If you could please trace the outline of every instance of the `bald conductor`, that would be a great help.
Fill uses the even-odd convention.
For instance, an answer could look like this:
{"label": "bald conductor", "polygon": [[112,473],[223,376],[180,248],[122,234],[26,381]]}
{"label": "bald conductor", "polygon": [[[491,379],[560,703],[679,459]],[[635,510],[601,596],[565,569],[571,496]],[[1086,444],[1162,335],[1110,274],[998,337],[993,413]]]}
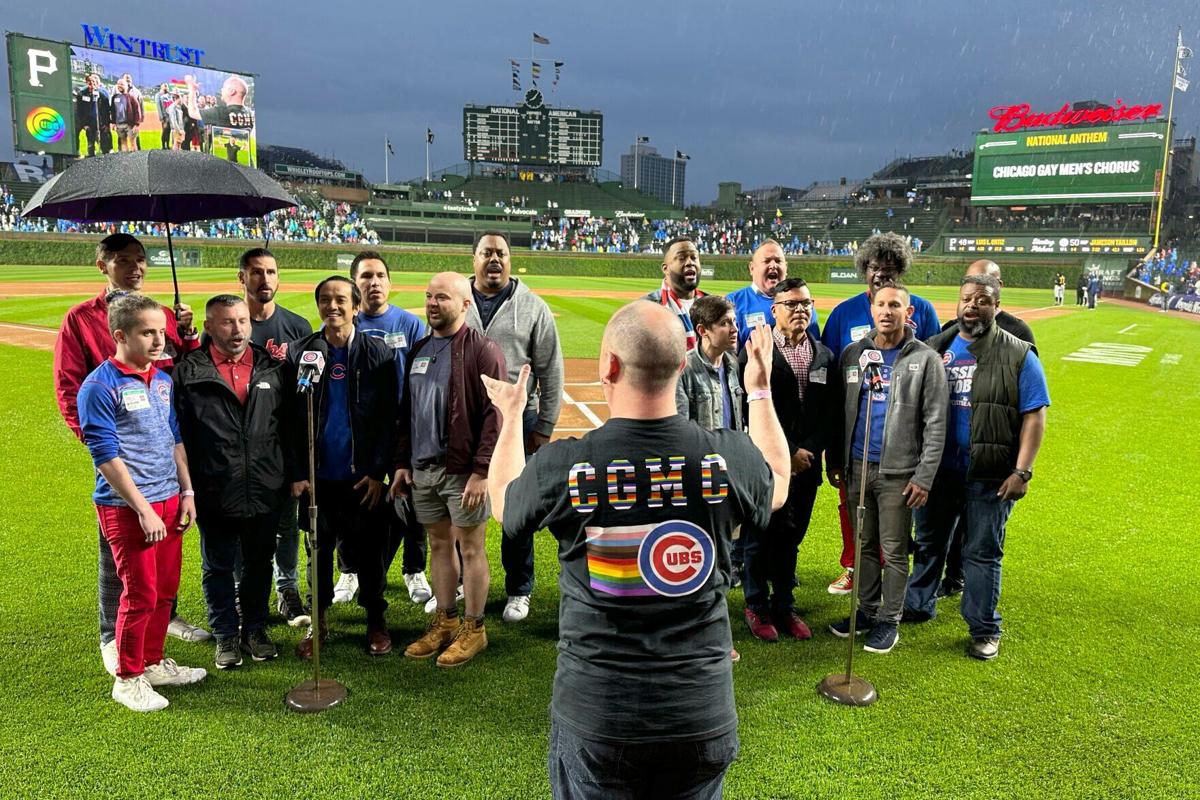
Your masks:
{"label": "bald conductor", "polygon": [[728,429],[706,430],[676,415],[675,386],[685,359],[685,334],[670,311],[655,303],[637,301],[620,309],[606,325],[597,372],[612,415],[604,425],[580,438],[550,442],[525,461],[522,433],[528,366],[514,384],[482,378],[503,421],[487,481],[493,512],[508,537],[529,537],[545,526],[559,542],[561,604],[557,668],[552,692],[549,776],[554,798],[594,798],[618,796],[719,797],[725,772],[738,750],[730,658],[731,638],[725,595],[729,587],[729,550],[733,528],[744,522],[764,527],[786,498],[790,465],[787,444],[770,400],[769,377],[773,345],[769,328],[760,325],[749,338],[745,382],[749,398],[749,435]]}

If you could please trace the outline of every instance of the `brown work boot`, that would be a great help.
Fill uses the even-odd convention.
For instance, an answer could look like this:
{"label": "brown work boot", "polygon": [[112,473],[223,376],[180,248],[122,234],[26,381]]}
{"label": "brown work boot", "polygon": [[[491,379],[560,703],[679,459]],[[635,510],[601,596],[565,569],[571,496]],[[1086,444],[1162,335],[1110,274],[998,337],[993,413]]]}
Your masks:
{"label": "brown work boot", "polygon": [[473,618],[466,618],[450,645],[437,659],[436,663],[438,667],[455,667],[463,664],[470,660],[478,653],[487,647],[488,642],[485,625]]}
{"label": "brown work boot", "polygon": [[[296,654],[301,660],[308,661],[312,659],[313,653],[314,626],[310,624],[306,634],[302,640],[296,645]],[[324,614],[320,614],[319,618],[320,640],[322,647],[326,644],[329,632],[328,622]]]}
{"label": "brown work boot", "polygon": [[433,656],[453,641],[461,622],[458,617],[449,618],[444,610],[438,609],[425,634],[406,648],[404,654],[407,658],[420,659],[425,659]]}

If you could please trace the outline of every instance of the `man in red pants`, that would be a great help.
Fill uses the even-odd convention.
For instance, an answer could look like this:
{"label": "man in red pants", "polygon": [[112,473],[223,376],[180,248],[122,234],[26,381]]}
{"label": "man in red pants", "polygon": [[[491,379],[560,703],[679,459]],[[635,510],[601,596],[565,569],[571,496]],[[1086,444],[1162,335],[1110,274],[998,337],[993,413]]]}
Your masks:
{"label": "man in red pants", "polygon": [[84,379],[77,399],[82,434],[98,472],[93,496],[101,530],[110,546],[122,585],[116,620],[117,671],[111,697],[134,711],[156,711],[169,703],[154,687],[195,683],[206,676],[205,670],[179,666],[163,653],[173,598],[178,587],[182,554],[182,535],[195,518],[194,502],[187,462],[174,412],[171,379],[154,366],[166,344],[166,316],[157,302],[139,294],[116,298],[108,307],[108,324],[116,345],[116,356],[105,361]]}

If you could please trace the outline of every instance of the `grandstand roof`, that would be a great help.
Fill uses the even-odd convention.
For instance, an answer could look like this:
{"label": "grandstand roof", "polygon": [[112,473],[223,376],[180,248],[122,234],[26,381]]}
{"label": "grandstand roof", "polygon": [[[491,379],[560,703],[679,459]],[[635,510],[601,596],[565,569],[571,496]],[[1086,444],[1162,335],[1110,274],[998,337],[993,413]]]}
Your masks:
{"label": "grandstand roof", "polygon": [[337,159],[324,157],[306,149],[291,146],[260,144],[257,149],[259,162],[266,166],[276,163],[343,171],[347,170],[344,164]]}

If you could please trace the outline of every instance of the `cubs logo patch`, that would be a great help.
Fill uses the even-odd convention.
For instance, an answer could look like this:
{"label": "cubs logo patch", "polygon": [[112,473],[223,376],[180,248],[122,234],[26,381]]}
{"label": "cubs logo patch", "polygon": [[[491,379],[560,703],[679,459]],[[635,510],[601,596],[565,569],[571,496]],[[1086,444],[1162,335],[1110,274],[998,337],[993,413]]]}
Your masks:
{"label": "cubs logo patch", "polygon": [[705,584],[712,572],[715,562],[715,548],[712,540],[704,530],[690,522],[675,520],[658,525],[650,531],[641,542],[638,555],[638,565],[641,576],[649,588],[659,595],[670,597],[686,596],[696,591]]}
{"label": "cubs logo patch", "polygon": [[943,364],[948,366],[953,362],[954,358],[953,354],[949,350],[942,355]]}
{"label": "cubs logo patch", "polygon": [[165,405],[171,405],[171,386],[169,383],[161,382],[157,384],[156,390],[161,402]]}
{"label": "cubs logo patch", "polygon": [[687,521],[674,520],[665,523],[610,527],[585,527],[587,564],[590,588],[599,593],[624,597],[682,597],[694,592],[704,585],[712,573],[716,558],[714,542],[703,529]]}
{"label": "cubs logo patch", "polygon": [[346,366],[340,363],[335,363],[330,369],[330,377],[334,380],[341,380],[345,378],[347,373]]}

